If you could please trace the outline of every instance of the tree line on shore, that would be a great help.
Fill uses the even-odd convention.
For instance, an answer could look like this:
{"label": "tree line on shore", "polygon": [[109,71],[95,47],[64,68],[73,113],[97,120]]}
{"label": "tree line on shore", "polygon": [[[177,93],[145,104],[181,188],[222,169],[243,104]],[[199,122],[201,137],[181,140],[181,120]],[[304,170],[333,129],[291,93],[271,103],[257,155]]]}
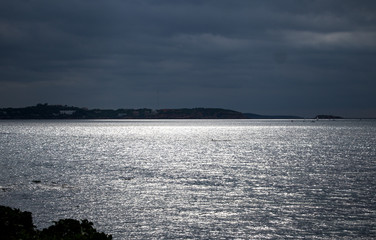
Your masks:
{"label": "tree line on shore", "polygon": [[[138,109],[92,109],[63,105],[50,105],[46,103],[28,107],[18,108],[0,108],[0,119],[303,119],[302,117],[290,115],[263,115],[251,113],[244,113],[232,110],[217,108],[191,108],[169,109],[150,109],[146,108]],[[313,119],[341,119],[342,117],[330,115],[318,115]]]}
{"label": "tree line on shore", "polygon": [[114,110],[110,109],[92,109],[82,108],[64,105],[58,105],[38,104],[35,106],[20,108],[0,108],[0,119],[240,119],[247,118],[241,113],[236,111],[217,108],[194,108],[190,109],[186,108],[178,109],[159,109],[157,110],[145,108],[141,109],[118,109]]}
{"label": "tree line on shore", "polygon": [[34,225],[32,219],[32,212],[22,211],[4,206],[0,206],[0,235],[1,239],[14,240],[18,239],[29,240],[111,240],[113,237],[102,232],[97,232],[97,230],[93,228],[93,223],[85,219],[80,221],[73,219],[62,219],[56,222],[51,226],[42,230],[38,230]]}

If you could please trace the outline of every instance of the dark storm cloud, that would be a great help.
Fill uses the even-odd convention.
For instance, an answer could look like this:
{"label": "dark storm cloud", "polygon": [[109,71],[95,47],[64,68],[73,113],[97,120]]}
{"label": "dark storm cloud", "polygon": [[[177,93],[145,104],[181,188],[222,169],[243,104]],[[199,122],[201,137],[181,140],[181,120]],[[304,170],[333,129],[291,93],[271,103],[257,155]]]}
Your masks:
{"label": "dark storm cloud", "polygon": [[58,2],[31,0],[15,0],[0,2],[0,100],[2,106],[23,106],[43,102],[67,104],[92,107],[208,107],[225,107],[238,110],[270,114],[300,114],[309,116],[319,113],[376,116],[375,77],[376,30],[375,17],[376,5],[374,1],[288,1],[220,1],[177,0],[145,1],[70,1]]}

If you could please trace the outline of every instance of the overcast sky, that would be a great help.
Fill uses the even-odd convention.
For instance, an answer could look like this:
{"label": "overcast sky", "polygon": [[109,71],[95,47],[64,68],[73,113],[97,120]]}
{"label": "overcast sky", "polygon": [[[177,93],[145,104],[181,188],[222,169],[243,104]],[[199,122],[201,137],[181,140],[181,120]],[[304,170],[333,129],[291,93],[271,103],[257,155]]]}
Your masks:
{"label": "overcast sky", "polygon": [[174,108],[217,107],[261,114],[287,114],[311,117],[317,114],[332,114],[347,117],[376,117],[376,1],[372,0],[235,0],[69,0],[61,1],[39,0],[0,1],[0,107],[21,107],[42,103],[70,105],[92,108]]}

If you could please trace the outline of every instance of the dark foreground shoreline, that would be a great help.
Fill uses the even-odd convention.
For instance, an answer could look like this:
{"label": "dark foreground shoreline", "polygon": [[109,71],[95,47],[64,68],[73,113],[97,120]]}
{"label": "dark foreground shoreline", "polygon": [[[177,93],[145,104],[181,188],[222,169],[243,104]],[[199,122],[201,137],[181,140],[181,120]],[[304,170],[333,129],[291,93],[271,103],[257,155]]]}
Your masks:
{"label": "dark foreground shoreline", "polygon": [[4,206],[0,206],[0,235],[2,239],[13,240],[20,239],[27,240],[31,239],[36,240],[112,240],[112,236],[101,232],[101,233],[92,227],[93,223],[85,219],[80,221],[72,219],[62,219],[56,222],[51,226],[42,230],[37,230],[33,224],[32,219],[32,212],[23,212],[19,210]]}

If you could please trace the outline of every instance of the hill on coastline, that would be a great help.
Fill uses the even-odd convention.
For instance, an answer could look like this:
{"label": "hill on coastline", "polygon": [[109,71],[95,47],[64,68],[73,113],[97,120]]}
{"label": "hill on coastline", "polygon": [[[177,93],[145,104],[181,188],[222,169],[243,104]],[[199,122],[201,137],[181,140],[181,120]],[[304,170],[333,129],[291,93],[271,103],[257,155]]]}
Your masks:
{"label": "hill on coastline", "polygon": [[[145,108],[139,109],[118,109],[114,110],[110,109],[92,109],[63,105],[36,104],[38,105],[20,108],[0,108],[0,119],[303,119],[303,117],[287,115],[262,115],[251,113],[242,113],[237,111],[219,108],[192,108],[170,109],[159,109],[157,110]],[[328,115],[318,115],[320,119],[328,118]]]}
{"label": "hill on coastline", "polygon": [[82,108],[64,105],[58,105],[38,104],[35,106],[20,108],[4,108],[0,109],[0,119],[242,119],[246,118],[243,113],[231,110],[216,108],[194,108],[190,109],[186,108],[180,109],[162,109],[156,110],[144,108],[142,109],[119,109],[115,110],[107,109],[92,109]]}

